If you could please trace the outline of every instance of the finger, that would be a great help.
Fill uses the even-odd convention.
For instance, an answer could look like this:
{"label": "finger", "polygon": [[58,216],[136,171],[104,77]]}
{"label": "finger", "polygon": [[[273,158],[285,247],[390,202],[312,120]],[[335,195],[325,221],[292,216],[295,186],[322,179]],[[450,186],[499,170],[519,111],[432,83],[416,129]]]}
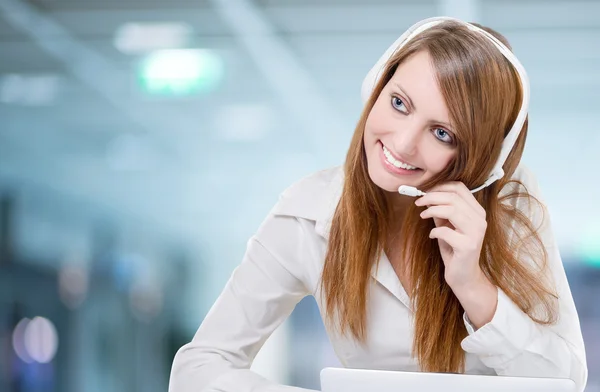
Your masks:
{"label": "finger", "polygon": [[455,229],[455,228],[448,220],[435,217],[433,217],[435,227],[439,227],[446,226],[452,228],[450,229]]}
{"label": "finger", "polygon": [[461,233],[466,234],[474,238],[483,238],[487,229],[487,222],[480,217],[473,217],[468,214],[461,211],[454,206],[433,206],[421,212],[420,216],[424,219],[433,218],[435,223],[436,227],[443,226],[438,223],[441,221],[447,221],[456,229]]}
{"label": "finger", "polygon": [[452,181],[438,185],[432,188],[424,197],[430,193],[437,192],[448,192],[457,194],[459,196],[469,204],[479,216],[486,217],[486,212],[463,182]]}
{"label": "finger", "polygon": [[458,194],[454,192],[446,191],[430,191],[425,195],[419,198],[415,201],[415,205],[420,206],[445,205],[453,205],[462,204],[470,207],[468,203]]}
{"label": "finger", "polygon": [[431,230],[429,237],[433,239],[437,239],[445,241],[449,245],[454,249],[463,249],[464,245],[468,239],[465,235],[457,232],[448,227],[438,227]]}
{"label": "finger", "polygon": [[456,229],[463,233],[472,232],[470,228],[470,224],[473,220],[466,214],[460,211],[456,206],[450,205],[443,205],[439,206],[432,206],[421,212],[420,216],[424,219],[432,218],[445,219],[449,221]]}
{"label": "finger", "polygon": [[[482,216],[475,210],[459,195],[453,192],[428,192],[427,194],[415,202],[416,205],[425,205],[429,207],[439,205],[454,206],[459,211],[468,217],[469,220],[478,221],[485,220],[485,215]],[[437,223],[436,221],[436,226],[440,226]]]}

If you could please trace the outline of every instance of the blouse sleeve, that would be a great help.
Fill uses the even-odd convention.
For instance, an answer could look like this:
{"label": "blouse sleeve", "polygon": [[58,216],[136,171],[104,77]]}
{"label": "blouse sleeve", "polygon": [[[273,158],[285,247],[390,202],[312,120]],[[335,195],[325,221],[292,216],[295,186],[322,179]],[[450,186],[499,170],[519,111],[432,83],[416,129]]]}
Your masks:
{"label": "blouse sleeve", "polygon": [[[496,312],[491,322],[475,331],[465,314],[464,319],[469,335],[462,342],[463,349],[478,356],[486,366],[495,369],[498,375],[561,378],[570,378],[576,383],[578,391],[583,391],[586,385],[588,372],[584,345],[578,316],[566,276],[560,253],[551,228],[550,218],[545,210],[535,209],[529,213],[534,224],[541,223],[539,233],[548,255],[548,267],[557,289],[559,317],[557,324],[545,326],[536,323],[514,303],[510,299],[504,292],[498,289],[498,300]],[[537,182],[530,173],[522,180],[530,193],[542,202]]]}
{"label": "blouse sleeve", "polygon": [[170,392],[297,392],[308,390],[276,384],[249,370],[253,360],[264,343],[271,334],[291,313],[298,302],[311,293],[307,279],[307,259],[310,255],[310,236],[306,236],[306,227],[299,218],[270,214],[256,234],[249,242],[242,262],[235,270],[219,297],[203,321],[192,341],[181,348],[176,355],[173,363],[169,388]]}

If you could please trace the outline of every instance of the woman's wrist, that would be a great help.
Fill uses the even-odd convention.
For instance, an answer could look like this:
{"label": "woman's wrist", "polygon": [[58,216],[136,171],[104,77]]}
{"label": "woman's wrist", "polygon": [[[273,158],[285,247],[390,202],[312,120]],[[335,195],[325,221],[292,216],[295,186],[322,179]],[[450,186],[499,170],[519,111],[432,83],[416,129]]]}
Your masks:
{"label": "woman's wrist", "polygon": [[461,287],[456,288],[452,288],[453,292],[457,296],[471,323],[477,330],[491,321],[495,314],[497,306],[498,288],[490,282],[482,272],[480,277],[474,281]]}

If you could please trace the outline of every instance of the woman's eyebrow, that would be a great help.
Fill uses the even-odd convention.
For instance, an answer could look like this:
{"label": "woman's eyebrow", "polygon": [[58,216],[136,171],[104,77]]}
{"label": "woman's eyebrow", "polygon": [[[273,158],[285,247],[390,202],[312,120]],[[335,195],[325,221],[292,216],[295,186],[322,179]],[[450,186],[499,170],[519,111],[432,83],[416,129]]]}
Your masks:
{"label": "woman's eyebrow", "polygon": [[394,84],[406,98],[408,101],[411,107],[416,110],[416,108],[412,101],[410,97],[406,92],[401,86],[398,82],[394,82]]}
{"label": "woman's eyebrow", "polygon": [[[417,110],[410,97],[406,90],[402,88],[402,86],[396,81],[394,84],[406,98],[411,107],[415,110]],[[452,128],[452,125],[444,121],[434,120],[433,123],[435,123],[439,124],[448,128]]]}

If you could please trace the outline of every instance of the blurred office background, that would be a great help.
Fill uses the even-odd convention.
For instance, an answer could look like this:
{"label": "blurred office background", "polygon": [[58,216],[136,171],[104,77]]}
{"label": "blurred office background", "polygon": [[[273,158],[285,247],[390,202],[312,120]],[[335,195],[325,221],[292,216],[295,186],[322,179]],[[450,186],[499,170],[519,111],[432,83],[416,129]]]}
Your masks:
{"label": "blurred office background", "polygon": [[[165,392],[173,353],[190,339],[243,254],[247,241],[286,186],[315,170],[341,164],[362,105],[359,94],[363,76],[382,53],[408,26],[423,18],[445,14],[489,25],[507,36],[530,75],[532,87],[530,134],[524,160],[536,173],[546,197],[582,323],[590,371],[588,392],[600,392],[600,127],[600,1],[391,0],[0,0],[0,392]],[[336,364],[313,299],[306,299],[267,343],[253,367],[260,373],[283,383],[318,389],[320,368]]]}

